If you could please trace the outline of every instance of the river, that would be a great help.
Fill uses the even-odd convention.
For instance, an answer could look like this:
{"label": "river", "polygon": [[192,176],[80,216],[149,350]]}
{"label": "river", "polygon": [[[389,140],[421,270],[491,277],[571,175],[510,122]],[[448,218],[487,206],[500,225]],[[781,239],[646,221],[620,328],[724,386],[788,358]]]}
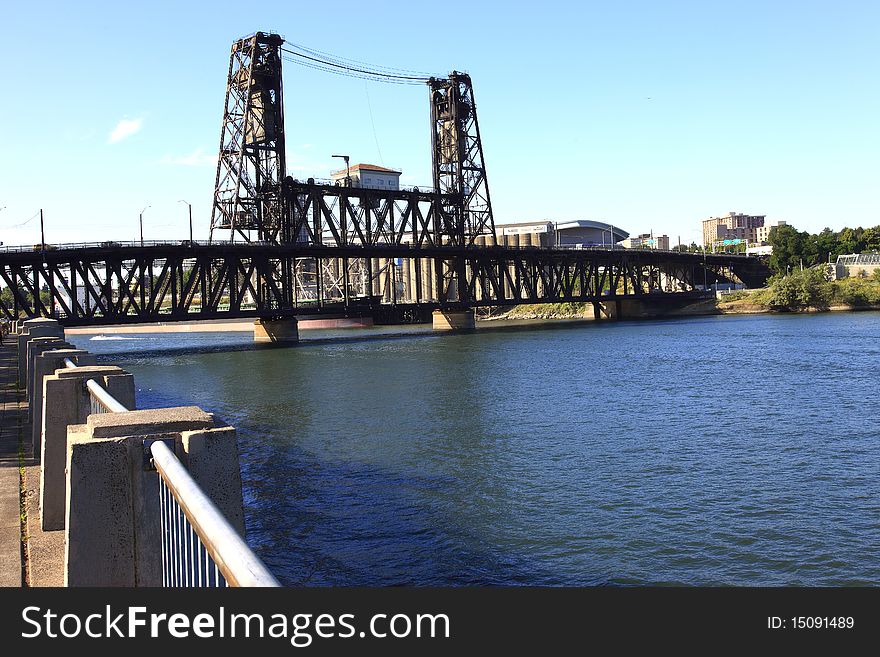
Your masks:
{"label": "river", "polygon": [[496,324],[466,335],[437,335],[421,328],[357,330],[304,332],[301,344],[285,348],[258,348],[245,333],[153,334],[106,340],[73,335],[73,342],[134,373],[140,408],[196,404],[238,428],[248,541],[286,585],[880,585],[880,425],[877,417],[880,365],[880,312],[807,315],[718,316],[659,321],[554,324],[526,330]]}

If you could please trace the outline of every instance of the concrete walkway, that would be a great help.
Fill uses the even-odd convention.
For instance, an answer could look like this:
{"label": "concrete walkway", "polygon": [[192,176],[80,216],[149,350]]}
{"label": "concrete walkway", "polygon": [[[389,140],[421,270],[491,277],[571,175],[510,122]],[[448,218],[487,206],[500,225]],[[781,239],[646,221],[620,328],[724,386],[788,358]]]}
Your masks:
{"label": "concrete walkway", "polygon": [[5,336],[4,343],[0,348],[0,587],[22,587],[22,565],[20,507],[20,482],[18,453],[20,428],[26,417],[26,406],[23,400],[24,395],[17,387],[17,351],[10,336]]}

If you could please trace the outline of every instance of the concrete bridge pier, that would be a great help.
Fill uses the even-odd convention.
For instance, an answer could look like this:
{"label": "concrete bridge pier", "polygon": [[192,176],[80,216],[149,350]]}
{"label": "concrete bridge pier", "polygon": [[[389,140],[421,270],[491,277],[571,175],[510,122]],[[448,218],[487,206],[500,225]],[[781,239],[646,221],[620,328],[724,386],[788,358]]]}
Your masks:
{"label": "concrete bridge pier", "polygon": [[603,319],[614,320],[621,319],[623,315],[620,300],[608,300],[610,301],[594,302],[594,319],[599,320]]}
{"label": "concrete bridge pier", "polygon": [[475,314],[473,310],[435,310],[432,315],[432,326],[434,331],[447,331],[470,330],[475,329]]}
{"label": "concrete bridge pier", "polygon": [[254,341],[258,343],[266,343],[289,344],[298,342],[298,321],[294,318],[275,319],[267,318],[259,318],[254,323]]}

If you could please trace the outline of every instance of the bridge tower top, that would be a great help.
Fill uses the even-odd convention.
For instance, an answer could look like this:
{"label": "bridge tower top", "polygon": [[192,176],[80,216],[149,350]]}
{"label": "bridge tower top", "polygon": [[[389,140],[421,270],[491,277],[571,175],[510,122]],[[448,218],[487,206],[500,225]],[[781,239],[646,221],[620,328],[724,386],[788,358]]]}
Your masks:
{"label": "bridge tower top", "polygon": [[432,140],[432,154],[434,185],[437,190],[460,200],[446,209],[454,219],[452,226],[444,227],[443,232],[453,244],[472,245],[479,235],[494,235],[494,222],[472,83],[469,74],[454,71],[445,79],[431,78],[427,81],[430,89]]}
{"label": "bridge tower top", "polygon": [[281,49],[284,39],[276,34],[258,32],[233,42],[231,50],[211,220],[211,238],[215,240],[215,231],[229,231],[229,239],[234,241],[237,235],[247,241],[287,242],[288,233],[282,182],[286,176]]}

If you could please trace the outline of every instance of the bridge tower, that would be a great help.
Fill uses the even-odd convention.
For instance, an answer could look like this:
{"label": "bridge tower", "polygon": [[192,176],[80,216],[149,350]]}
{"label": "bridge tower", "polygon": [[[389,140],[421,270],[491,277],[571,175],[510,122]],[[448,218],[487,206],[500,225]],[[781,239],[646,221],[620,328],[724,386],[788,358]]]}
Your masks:
{"label": "bridge tower", "polygon": [[447,79],[429,78],[429,83],[431,97],[432,154],[434,186],[442,194],[452,195],[452,199],[444,204],[448,220],[438,231],[448,243],[458,246],[472,246],[479,235],[494,235],[494,223],[472,84],[468,74],[453,71]]}
{"label": "bridge tower", "polygon": [[211,239],[215,240],[215,231],[228,230],[230,242],[238,235],[245,240],[278,243],[288,241],[288,224],[282,185],[285,175],[285,144],[282,87],[282,64],[280,48],[284,41],[280,35],[259,32],[232,43],[211,221]]}

